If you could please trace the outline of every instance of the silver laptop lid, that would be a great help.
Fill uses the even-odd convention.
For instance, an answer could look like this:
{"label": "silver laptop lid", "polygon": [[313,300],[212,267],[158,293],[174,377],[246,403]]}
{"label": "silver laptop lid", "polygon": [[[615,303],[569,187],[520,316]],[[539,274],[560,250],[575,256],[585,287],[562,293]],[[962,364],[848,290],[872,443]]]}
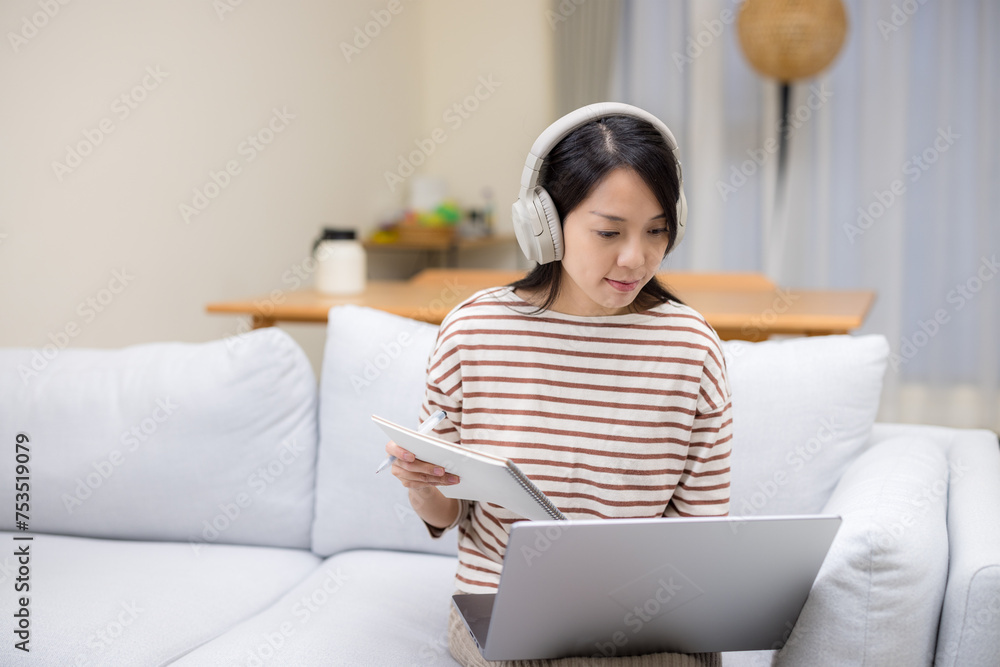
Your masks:
{"label": "silver laptop lid", "polygon": [[564,521],[524,521],[513,524],[489,624],[484,656],[488,660],[542,659],[575,655],[606,656],[668,651],[685,653],[774,649],[787,639],[842,520],[834,515],[801,516],[631,519]]}

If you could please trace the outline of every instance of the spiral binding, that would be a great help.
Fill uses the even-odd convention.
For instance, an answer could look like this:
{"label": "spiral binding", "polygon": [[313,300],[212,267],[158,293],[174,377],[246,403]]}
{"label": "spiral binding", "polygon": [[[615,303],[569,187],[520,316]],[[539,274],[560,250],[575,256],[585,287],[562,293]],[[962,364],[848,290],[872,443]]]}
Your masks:
{"label": "spiral binding", "polygon": [[542,506],[552,519],[561,520],[568,520],[565,516],[551,501],[512,461],[508,460],[507,465],[508,471],[523,488]]}

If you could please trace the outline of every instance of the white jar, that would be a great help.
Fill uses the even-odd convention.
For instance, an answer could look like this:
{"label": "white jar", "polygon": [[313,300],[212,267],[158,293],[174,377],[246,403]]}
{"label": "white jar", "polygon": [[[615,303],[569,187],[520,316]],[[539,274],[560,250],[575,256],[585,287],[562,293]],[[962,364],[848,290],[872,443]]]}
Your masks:
{"label": "white jar", "polygon": [[366,254],[362,244],[357,241],[355,230],[324,228],[322,236],[315,242],[313,254],[317,264],[314,283],[316,291],[327,294],[357,294],[363,292],[365,288],[367,272]]}

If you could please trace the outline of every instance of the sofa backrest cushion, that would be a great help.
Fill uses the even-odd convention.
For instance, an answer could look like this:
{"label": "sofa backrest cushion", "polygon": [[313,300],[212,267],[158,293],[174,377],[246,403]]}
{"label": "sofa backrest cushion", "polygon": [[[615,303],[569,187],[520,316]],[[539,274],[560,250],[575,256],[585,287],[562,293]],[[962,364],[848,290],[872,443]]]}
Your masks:
{"label": "sofa backrest cushion", "polygon": [[456,530],[451,530],[438,539],[432,539],[424,523],[411,508],[406,488],[386,469],[376,476],[375,471],[386,456],[385,446],[389,439],[371,419],[372,413],[416,429],[425,389],[426,367],[436,339],[438,326],[364,307],[346,305],[331,308],[328,318],[328,332],[320,384],[319,432],[320,444],[317,460],[316,506],[312,550],[323,557],[351,548],[386,548],[453,555],[457,553]]}
{"label": "sofa backrest cushion", "polygon": [[733,439],[730,515],[810,514],[822,509],[847,465],[867,446],[876,416],[889,352],[888,340],[882,335],[833,335],[757,342],[727,341],[723,343],[733,400]]}
{"label": "sofa backrest cushion", "polygon": [[[732,452],[732,514],[811,514],[822,508],[847,464],[866,446],[877,411],[883,375],[887,364],[888,344],[883,335],[800,338],[757,343],[723,341],[733,398],[734,442]],[[386,435],[370,420],[373,413],[415,429],[425,392],[426,366],[436,338],[437,326],[355,305],[331,308],[320,388],[320,437],[313,550],[324,557],[349,548],[387,548],[449,554],[456,553],[455,530],[434,541],[410,506],[405,488],[386,470],[376,477],[374,471],[385,457]]]}
{"label": "sofa backrest cushion", "polygon": [[[109,538],[182,541],[308,548],[312,521],[316,440],[316,380],[305,353],[286,332],[272,327],[205,343],[156,342],[111,350],[66,348],[62,350],[11,348],[0,350],[0,423],[12,449],[16,432],[30,437],[30,531]],[[0,475],[9,482],[15,477],[13,453],[0,459]],[[13,484],[3,483],[1,496],[8,509],[14,505]],[[13,511],[0,517],[0,529],[13,530]]]}

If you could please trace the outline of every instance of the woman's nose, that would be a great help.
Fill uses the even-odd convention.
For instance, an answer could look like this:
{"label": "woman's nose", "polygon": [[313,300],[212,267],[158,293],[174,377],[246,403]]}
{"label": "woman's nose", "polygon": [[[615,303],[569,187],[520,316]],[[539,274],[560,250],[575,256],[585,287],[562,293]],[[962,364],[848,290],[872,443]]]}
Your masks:
{"label": "woman's nose", "polygon": [[620,266],[634,269],[641,267],[644,263],[644,255],[641,243],[638,240],[626,242],[620,253],[618,262]]}

